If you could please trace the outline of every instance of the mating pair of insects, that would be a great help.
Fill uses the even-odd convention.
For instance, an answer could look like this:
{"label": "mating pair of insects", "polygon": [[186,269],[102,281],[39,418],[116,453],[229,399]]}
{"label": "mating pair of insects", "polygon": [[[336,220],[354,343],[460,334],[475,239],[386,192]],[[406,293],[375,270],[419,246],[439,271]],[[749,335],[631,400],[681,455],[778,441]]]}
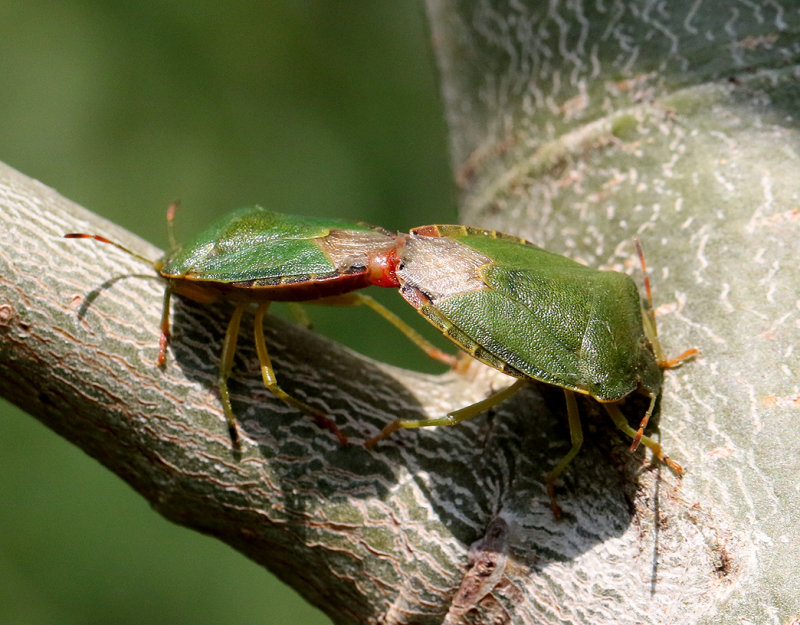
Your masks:
{"label": "mating pair of insects", "polygon": [[[665,358],[658,339],[650,289],[644,265],[646,298],[643,302],[633,278],[620,272],[595,270],[519,238],[493,231],[464,226],[422,226],[400,235],[359,223],[284,215],[257,206],[241,209],[218,221],[185,247],[176,245],[172,232],[175,204],[167,212],[172,251],[154,263],[97,234],[66,234],[67,238],[92,238],[118,247],[152,265],[166,282],[157,365],[164,366],[169,333],[170,297],[174,293],[204,304],[224,299],[236,304],[223,342],[218,387],[233,444],[239,445],[238,429],[227,386],[243,312],[255,302],[255,342],[265,386],[278,397],[315,418],[318,423],[335,434],[343,444],[348,441],[333,421],[322,411],[286,393],[277,382],[264,338],[263,318],[272,301],[321,303],[372,308],[431,356],[452,366],[457,359],[433,346],[390,311],[358,290],[373,285],[398,289],[403,298],[458,347],[480,361],[518,379],[515,383],[483,400],[439,418],[408,420],[398,418],[365,443],[370,448],[400,428],[458,424],[496,405],[533,380],[563,388],[573,446],[546,476],[547,489],[552,499],[555,481],[581,448],[582,434],[575,393],[586,394],[602,404],[618,429],[632,439],[631,452],[643,443],[678,476],[683,472],[644,431],[661,391],[662,369],[674,367],[697,352],[693,349],[672,360]],[[620,402],[637,390],[650,399],[637,430],[631,427],[620,410]]]}

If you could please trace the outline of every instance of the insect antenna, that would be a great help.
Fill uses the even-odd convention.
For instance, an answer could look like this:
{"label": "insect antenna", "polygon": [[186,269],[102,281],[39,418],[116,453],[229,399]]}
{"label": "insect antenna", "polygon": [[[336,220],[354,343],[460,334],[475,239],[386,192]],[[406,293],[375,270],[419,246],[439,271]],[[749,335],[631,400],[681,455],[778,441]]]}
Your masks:
{"label": "insect antenna", "polygon": [[167,211],[166,223],[168,240],[170,247],[170,252],[177,251],[180,247],[179,243],[178,243],[174,233],[174,221],[177,210],[179,206],[180,201],[174,201],[168,206]]}
{"label": "insect antenna", "polygon": [[655,315],[651,288],[649,276],[643,251],[638,237],[633,238],[642,270],[645,289],[647,306],[643,308],[643,312],[645,319],[645,323],[648,337],[651,341],[656,358],[659,363],[666,360],[665,356],[657,336],[657,325]]}
{"label": "insect antenna", "polygon": [[66,233],[63,238],[93,239],[100,242],[111,245],[121,250],[131,256],[144,262],[153,267],[156,267],[157,262],[147,258],[114,241],[107,238],[101,235],[82,233]]}
{"label": "insect antenna", "polygon": [[[78,239],[92,239],[115,247],[135,258],[144,262],[152,267],[159,272],[163,264],[162,260],[153,261],[139,254],[120,244],[101,235],[82,233],[66,233],[63,238]],[[171,291],[169,287],[165,289],[161,323],[160,325],[161,331],[159,343],[159,354],[157,360],[157,365],[162,368],[165,364],[167,344],[169,335],[169,306]]]}

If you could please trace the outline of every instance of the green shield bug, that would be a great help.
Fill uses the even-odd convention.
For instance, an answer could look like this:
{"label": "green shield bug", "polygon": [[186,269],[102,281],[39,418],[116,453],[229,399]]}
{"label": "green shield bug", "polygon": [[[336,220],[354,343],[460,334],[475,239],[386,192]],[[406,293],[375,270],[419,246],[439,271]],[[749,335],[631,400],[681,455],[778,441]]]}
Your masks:
{"label": "green shield bug", "polygon": [[66,238],[90,238],[113,245],[151,265],[167,283],[164,296],[158,365],[164,367],[169,333],[170,298],[173,292],[203,304],[225,299],[235,304],[223,344],[218,381],[220,395],[232,442],[238,447],[239,438],[227,384],[231,372],[242,314],[250,304],[257,303],[254,325],[255,342],[265,387],[281,399],[314,417],[319,424],[334,433],[343,445],[348,440],[322,411],[288,394],[278,384],[264,339],[263,319],[272,301],[307,302],[343,306],[367,306],[385,318],[432,357],[453,366],[455,359],[432,345],[390,311],[371,298],[353,291],[369,286],[367,267],[369,257],[394,246],[394,236],[380,229],[348,221],[281,214],[256,206],[239,209],[213,224],[186,247],[177,246],[172,231],[176,203],[168,208],[167,220],[172,250],[158,261],[151,261],[100,235],[77,233],[66,234]]}
{"label": "green shield bug", "polygon": [[[697,352],[693,349],[670,361],[660,348],[647,280],[648,306],[644,306],[633,278],[620,272],[595,270],[560,255],[548,252],[522,239],[493,231],[461,226],[432,225],[416,228],[408,235],[398,237],[396,247],[370,260],[370,280],[378,286],[399,287],[402,297],[457,346],[480,361],[518,379],[514,384],[482,401],[437,418],[421,420],[397,419],[365,444],[370,447],[400,428],[455,424],[473,417],[510,396],[532,379],[564,389],[572,446],[545,478],[555,515],[560,513],[554,497],[554,483],[580,449],[583,438],[575,393],[586,394],[602,404],[617,427],[632,439],[631,452],[642,443],[679,476],[682,467],[667,457],[660,445],[643,433],[661,391],[662,369],[674,367]],[[649,397],[649,404],[637,431],[628,424],[618,404],[636,390]]]}

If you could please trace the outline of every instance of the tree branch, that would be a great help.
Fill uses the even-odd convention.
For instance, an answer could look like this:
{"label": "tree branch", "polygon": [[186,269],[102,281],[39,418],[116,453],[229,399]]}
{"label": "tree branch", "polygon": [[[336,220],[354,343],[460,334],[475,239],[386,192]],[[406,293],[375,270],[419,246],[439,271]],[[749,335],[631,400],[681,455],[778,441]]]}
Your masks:
{"label": "tree branch", "polygon": [[[446,411],[448,395],[477,399],[487,384],[474,385],[460,376],[422,376],[374,363],[299,327],[271,318],[266,334],[279,378],[293,394],[325,409],[355,444],[346,449],[310,419],[270,395],[263,387],[252,342],[241,338],[231,389],[245,439],[241,455],[233,454],[214,385],[229,307],[204,308],[176,297],[173,309],[173,335],[166,370],[156,368],[162,284],[148,266],[108,246],[62,239],[67,231],[101,232],[154,259],[160,252],[4,165],[0,171],[0,198],[3,240],[0,256],[0,346],[3,395],[76,444],[126,480],[168,519],[220,538],[272,570],[340,622],[367,622],[392,604],[405,605],[396,592],[400,589],[415,611],[417,600],[441,606],[456,581],[467,545],[480,534],[489,510],[485,496],[463,504],[466,510],[449,524],[440,520],[456,481],[439,469],[449,464],[459,477],[477,473],[470,450],[477,425],[457,432],[430,432],[397,437],[371,453],[359,445],[399,414]],[[451,448],[452,457],[435,451],[441,445]]]}
{"label": "tree branch", "polygon": [[[555,545],[528,534],[509,535],[506,576],[492,594],[521,623],[698,623],[785,622],[800,613],[797,566],[800,556],[800,520],[797,514],[797,476],[800,470],[798,359],[794,348],[800,341],[800,276],[796,269],[800,228],[798,213],[800,150],[796,109],[800,17],[792,3],[714,5],[687,0],[660,5],[641,3],[510,3],[499,0],[472,3],[426,0],[451,135],[452,164],[459,184],[462,222],[509,231],[594,266],[636,268],[631,237],[641,238],[652,273],[662,341],[671,354],[696,345],[703,351],[699,360],[667,374],[660,408],[665,448],[689,470],[678,494],[669,480],[658,488],[639,480],[649,499],[631,497],[632,482],[619,482],[631,504],[630,515],[614,512],[614,497],[601,497],[596,508],[581,496],[585,487],[610,470],[602,461],[586,474],[586,464],[571,469],[566,491],[573,517]],[[503,585],[515,585],[514,563],[528,573],[521,596]],[[601,530],[609,514],[615,517],[619,534]]]}
{"label": "tree branch", "polygon": [[399,432],[370,453],[358,444],[397,416],[436,415],[483,397],[500,376],[422,376],[375,363],[290,324],[272,320],[266,336],[281,383],[296,396],[326,409],[355,445],[343,450],[331,435],[263,390],[252,344],[242,336],[231,388],[245,441],[240,456],[232,452],[214,386],[228,306],[205,308],[175,298],[170,358],[164,372],[155,367],[162,287],[143,264],[107,247],[60,238],[68,231],[101,232],[153,258],[159,252],[9,168],[0,168],[0,392],[122,476],[170,520],[216,536],[275,572],[338,622],[688,623],[784,620],[799,612],[795,571],[800,540],[796,510],[798,374],[793,349],[799,337],[796,198],[800,196],[794,102],[797,25],[787,13],[743,17],[732,25],[726,14],[700,15],[694,2],[669,4],[670,14],[584,7],[589,15],[555,4],[456,3],[428,0],[465,221],[511,231],[594,265],[622,268],[634,263],[630,237],[640,234],[653,269],[662,338],[671,352],[698,344],[703,359],[667,375],[660,413],[666,450],[689,469],[683,484],[628,448],[592,401],[580,403],[588,436],[581,453],[565,475],[560,499],[566,519],[554,522],[541,477],[570,446],[561,394],[545,387],[525,390],[488,415],[455,427]]}

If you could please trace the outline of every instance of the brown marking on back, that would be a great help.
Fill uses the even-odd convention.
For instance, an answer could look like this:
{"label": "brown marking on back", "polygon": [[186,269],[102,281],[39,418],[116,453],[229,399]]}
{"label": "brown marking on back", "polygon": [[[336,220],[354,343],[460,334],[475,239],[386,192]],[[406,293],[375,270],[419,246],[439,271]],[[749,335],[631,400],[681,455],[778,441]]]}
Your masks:
{"label": "brown marking on back", "polygon": [[312,240],[326,255],[332,262],[338,273],[352,273],[365,270],[369,262],[370,257],[383,251],[387,251],[393,248],[395,244],[395,238],[375,230],[341,230],[333,229],[327,236]]}
{"label": "brown marking on back", "polygon": [[423,291],[435,306],[439,300],[459,294],[473,292],[488,288],[481,276],[480,270],[484,266],[492,263],[491,259],[468,246],[448,237],[436,237],[412,234],[406,238],[404,245],[398,249],[399,263],[397,270],[397,276],[403,286],[407,284]]}

